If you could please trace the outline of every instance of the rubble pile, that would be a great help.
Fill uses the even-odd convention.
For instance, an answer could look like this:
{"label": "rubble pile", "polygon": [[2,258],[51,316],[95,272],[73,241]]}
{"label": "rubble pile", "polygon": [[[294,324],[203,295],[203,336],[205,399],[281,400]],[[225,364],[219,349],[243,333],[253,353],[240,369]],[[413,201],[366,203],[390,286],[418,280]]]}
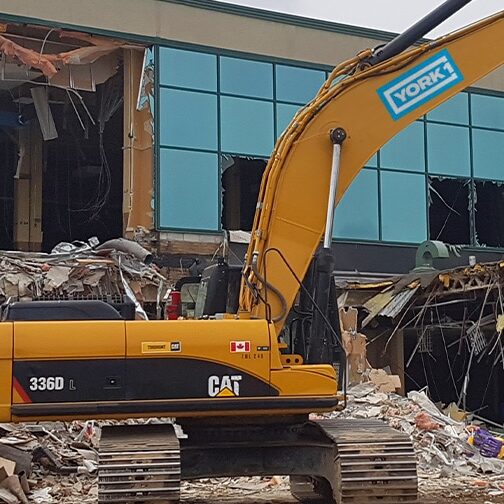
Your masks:
{"label": "rubble pile", "polygon": [[479,426],[455,420],[440,410],[427,396],[424,392],[412,391],[405,397],[392,393],[376,392],[376,386],[372,383],[363,383],[349,389],[347,408],[341,412],[331,413],[331,417],[354,418],[375,418],[384,420],[392,427],[409,435],[414,441],[414,445],[418,456],[419,468],[425,470],[439,469],[444,475],[455,474],[475,475],[485,473],[501,474],[504,478],[504,455],[503,444],[496,435],[491,438],[497,440],[495,453],[490,453],[486,444],[477,442],[479,433],[489,432]]}
{"label": "rubble pile", "polygon": [[367,382],[348,388],[348,401],[346,409],[323,416],[346,418],[376,418],[387,422],[390,426],[407,434],[412,438],[417,456],[421,490],[423,495],[436,494],[468,495],[473,493],[504,497],[504,443],[498,433],[492,434],[476,423],[468,423],[460,420],[463,413],[452,405],[442,411],[431,401],[424,392],[412,391],[405,397],[392,393],[380,392],[376,383]]}
{"label": "rubble pile", "polygon": [[279,504],[286,504],[292,502],[299,502],[290,497],[289,482],[288,477],[272,476],[274,477],[247,477],[214,479],[210,478],[187,482],[182,482],[182,486],[181,493],[183,501],[187,501],[192,504],[201,503],[228,502],[233,504],[258,503],[262,502],[267,503],[277,502]]}
{"label": "rubble pile", "polygon": [[67,504],[79,502],[84,503],[97,502],[97,488],[95,478],[98,460],[96,442],[98,429],[92,421],[87,423],[77,422],[66,424],[62,422],[46,422],[35,424],[0,424],[0,503],[15,504],[37,503],[42,504],[56,503]]}
{"label": "rubble pile", "polygon": [[[464,502],[504,502],[504,460],[482,456],[475,440],[476,426],[467,426],[440,411],[422,392],[413,392],[406,398],[390,393],[377,392],[376,385],[365,383],[349,389],[347,410],[323,416],[350,418],[376,418],[385,420],[393,427],[412,436],[418,457],[421,495],[425,502],[439,502],[440,496],[460,499]],[[34,424],[0,424],[0,503],[15,504],[76,504],[96,503],[98,451],[101,425],[119,422],[42,422]],[[182,483],[182,501],[193,503],[201,502],[277,502],[283,504],[293,501],[289,495],[288,477],[269,477],[206,479]],[[125,423],[155,422],[168,420],[130,420]]]}
{"label": "rubble pile", "polygon": [[[0,424],[0,503],[13,504],[77,504],[96,504],[98,491],[97,482],[98,450],[101,426],[105,424],[166,422],[166,419],[97,422],[47,422],[20,424]],[[288,490],[288,479],[274,476],[270,477],[204,479],[188,483],[183,481],[182,490],[183,500],[193,502],[218,498],[224,501],[232,496],[253,497],[255,502],[270,502],[272,498],[278,496],[283,503]]]}
{"label": "rubble pile", "polygon": [[103,299],[113,302],[123,302],[127,299],[136,304],[137,315],[145,319],[145,313],[141,306],[143,302],[159,303],[168,287],[166,280],[151,263],[153,257],[134,242],[120,239],[107,242],[99,246],[97,240],[76,244],[62,243],[55,247],[50,254],[9,251],[0,251],[0,304],[10,301]]}

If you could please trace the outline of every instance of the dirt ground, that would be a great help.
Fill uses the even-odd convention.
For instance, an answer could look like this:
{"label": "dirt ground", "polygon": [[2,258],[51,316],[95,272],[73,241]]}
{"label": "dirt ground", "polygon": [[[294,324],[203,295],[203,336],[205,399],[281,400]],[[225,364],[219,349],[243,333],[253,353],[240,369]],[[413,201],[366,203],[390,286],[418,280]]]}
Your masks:
{"label": "dirt ground", "polygon": [[[207,498],[201,499],[190,498],[188,499],[183,497],[182,502],[185,504],[271,504],[292,504],[298,501],[291,498],[287,491],[281,492],[275,492],[267,491],[251,496],[234,496]],[[465,498],[455,496],[431,495],[421,494],[419,499],[418,504],[441,504],[447,502],[456,502],[460,504],[500,504],[504,503],[504,499],[502,496],[498,497],[493,497],[486,495],[477,496],[475,495]]]}
{"label": "dirt ground", "polygon": [[[290,498],[287,492],[279,493],[265,492],[254,496],[232,497],[225,497],[202,499],[182,499],[183,504],[260,504],[292,504],[298,501]],[[456,502],[460,504],[500,504],[504,503],[503,497],[492,497],[486,496],[462,498],[453,496],[449,497],[444,497],[443,495],[433,496],[421,495],[417,504],[441,504],[447,502]]]}
{"label": "dirt ground", "polygon": [[[267,481],[256,481],[246,485],[223,482],[222,485],[214,483],[210,485],[200,482],[184,484],[182,494],[182,503],[187,504],[287,504],[298,502],[290,496],[287,483],[284,481],[279,484],[269,485]],[[465,480],[461,478],[455,479],[444,478],[442,479],[420,478],[419,483],[420,492],[418,504],[442,504],[446,502],[456,502],[460,504],[504,504],[504,492],[491,486],[479,487],[482,483],[478,480],[469,479]],[[504,474],[501,480],[495,481],[499,485],[504,485]]]}

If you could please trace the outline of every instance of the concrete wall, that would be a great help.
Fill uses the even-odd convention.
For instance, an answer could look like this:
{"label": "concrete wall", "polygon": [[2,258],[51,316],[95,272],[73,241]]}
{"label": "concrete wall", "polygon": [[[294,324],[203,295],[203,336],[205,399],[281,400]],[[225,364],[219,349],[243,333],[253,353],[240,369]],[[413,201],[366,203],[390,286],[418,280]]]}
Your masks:
{"label": "concrete wall", "polygon": [[[207,46],[332,66],[366,48],[376,46],[380,40],[315,29],[237,15],[157,0],[50,0],[24,0],[15,2],[11,0],[0,0],[0,13],[36,19],[42,21],[105,30]],[[496,90],[504,90],[504,69],[502,68],[476,85]]]}

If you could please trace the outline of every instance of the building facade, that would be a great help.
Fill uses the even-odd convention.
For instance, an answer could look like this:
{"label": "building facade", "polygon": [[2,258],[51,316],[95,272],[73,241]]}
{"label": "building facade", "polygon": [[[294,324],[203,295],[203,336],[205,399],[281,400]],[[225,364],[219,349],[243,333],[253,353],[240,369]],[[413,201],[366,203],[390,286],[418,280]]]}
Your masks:
{"label": "building facade", "polygon": [[[334,65],[368,47],[373,47],[392,39],[394,34],[230,5],[208,0],[124,0],[119,8],[113,0],[81,2],[55,0],[16,2],[0,0],[0,19],[6,39],[11,33],[20,44],[32,39],[34,50],[58,51],[59,29],[91,35],[89,39],[79,36],[79,49],[102,39],[116,44],[115,76],[123,99],[111,92],[113,76],[86,89],[83,80],[73,79],[50,94],[48,102],[59,134],[58,139],[39,139],[41,158],[19,178],[17,160],[21,144],[4,139],[7,151],[0,192],[4,223],[0,246],[48,250],[60,240],[88,239],[95,232],[102,240],[121,233],[131,236],[144,233],[174,269],[184,257],[215,254],[227,230],[250,231],[262,172],[275,143],[298,109],[313,97]],[[397,273],[413,269],[416,246],[428,238],[467,246],[461,261],[467,261],[467,255],[477,255],[479,260],[499,258],[504,244],[504,98],[504,69],[500,69],[411,125],[382,148],[370,159],[335,210],[334,245],[338,270]],[[27,94],[26,82],[40,83],[46,75],[20,79],[19,85],[1,85],[5,117],[15,109],[13,96]],[[78,92],[98,127],[96,136],[84,110],[78,109],[78,143],[74,133],[65,136],[64,118],[78,107],[70,92]],[[39,215],[22,205],[26,195],[39,195]],[[142,96],[148,74],[152,78],[149,97]],[[93,147],[102,154],[91,160]],[[97,197],[93,196],[94,185],[101,188]],[[15,126],[16,135],[23,135],[21,126]],[[244,248],[237,245],[236,253],[239,257]],[[139,106],[145,98],[149,107]],[[103,116],[104,103],[110,106]]]}

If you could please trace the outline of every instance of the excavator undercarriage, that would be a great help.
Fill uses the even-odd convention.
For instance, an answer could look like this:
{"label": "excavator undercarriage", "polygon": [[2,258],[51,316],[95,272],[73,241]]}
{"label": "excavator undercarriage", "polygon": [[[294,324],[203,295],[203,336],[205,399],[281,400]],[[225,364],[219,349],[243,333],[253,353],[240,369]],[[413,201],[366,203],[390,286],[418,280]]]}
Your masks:
{"label": "excavator undercarriage", "polygon": [[99,483],[99,504],[115,503],[174,502],[180,498],[180,479],[188,480],[211,477],[285,475],[290,476],[292,495],[301,502],[372,503],[392,503],[417,502],[417,480],[415,456],[410,438],[379,421],[331,419],[311,421],[301,417],[287,423],[275,418],[275,423],[251,423],[251,419],[226,424],[221,421],[193,420],[182,423],[184,437],[178,439],[172,424],[104,428],[100,448]]}

